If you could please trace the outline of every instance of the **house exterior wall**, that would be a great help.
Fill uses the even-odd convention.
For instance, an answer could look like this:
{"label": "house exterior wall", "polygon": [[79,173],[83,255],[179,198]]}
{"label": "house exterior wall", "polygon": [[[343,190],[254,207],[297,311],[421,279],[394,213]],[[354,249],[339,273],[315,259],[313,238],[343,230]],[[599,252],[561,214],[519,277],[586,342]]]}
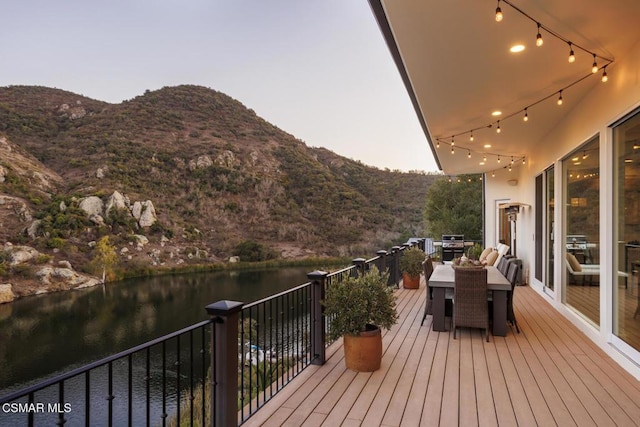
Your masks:
{"label": "house exterior wall", "polygon": [[[496,227],[496,216],[495,201],[504,199],[529,204],[530,208],[521,209],[517,223],[517,256],[522,259],[527,283],[544,296],[560,311],[636,377],[640,379],[640,353],[621,342],[612,334],[613,302],[612,290],[615,273],[612,236],[614,235],[613,148],[611,124],[640,107],[640,42],[622,58],[617,58],[614,64],[607,69],[609,80],[606,84],[600,82],[599,76],[587,81],[593,86],[584,98],[575,103],[557,108],[574,108],[543,140],[537,144],[538,149],[528,154],[526,165],[519,165],[510,172],[503,170],[496,173],[496,177],[485,176],[485,240],[488,245],[495,245]],[[563,304],[560,297],[563,284],[560,279],[555,280],[555,293],[543,292],[543,284],[534,278],[535,252],[535,177],[551,166],[555,166],[555,224],[563,224],[563,209],[558,201],[563,200],[562,159],[596,135],[600,137],[600,257],[601,272],[599,328],[586,321]],[[564,262],[555,262],[555,278],[562,278],[564,273]],[[563,242],[563,226],[555,226],[554,241]],[[556,244],[554,255],[555,260],[563,260],[565,249]],[[507,181],[517,179],[517,185],[509,185]],[[565,100],[572,95],[569,89],[565,94]]]}

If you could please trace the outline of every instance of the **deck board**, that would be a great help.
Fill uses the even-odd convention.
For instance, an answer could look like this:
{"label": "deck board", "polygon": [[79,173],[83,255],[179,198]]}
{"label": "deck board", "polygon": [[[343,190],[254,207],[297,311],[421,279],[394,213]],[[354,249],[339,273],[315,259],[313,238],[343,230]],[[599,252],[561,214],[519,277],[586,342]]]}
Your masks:
{"label": "deck board", "polygon": [[327,350],[328,359],[325,365],[308,367],[244,424],[252,426],[401,426],[493,426],[498,425],[539,426],[640,425],[640,383],[612,360],[595,344],[530,288],[518,287],[514,297],[514,307],[521,333],[515,333],[515,328],[508,327],[506,337],[491,337],[488,344],[479,329],[461,328],[455,341],[452,332],[432,332],[430,315],[421,327],[425,293],[424,280],[419,290],[397,289],[399,322],[383,335],[383,360],[381,369],[373,373],[357,373],[345,369],[341,339]]}

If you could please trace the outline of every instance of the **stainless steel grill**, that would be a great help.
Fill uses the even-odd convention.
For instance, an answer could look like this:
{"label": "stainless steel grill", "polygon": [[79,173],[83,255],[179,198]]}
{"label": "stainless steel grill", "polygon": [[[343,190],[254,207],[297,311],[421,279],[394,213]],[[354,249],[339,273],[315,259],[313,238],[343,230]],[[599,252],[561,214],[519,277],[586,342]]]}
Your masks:
{"label": "stainless steel grill", "polygon": [[464,235],[442,235],[442,261],[450,261],[457,257],[461,257],[464,253]]}
{"label": "stainless steel grill", "polygon": [[566,245],[567,243],[567,248],[568,250],[577,249],[583,250],[587,249],[587,240],[585,235],[568,235],[567,238]]}

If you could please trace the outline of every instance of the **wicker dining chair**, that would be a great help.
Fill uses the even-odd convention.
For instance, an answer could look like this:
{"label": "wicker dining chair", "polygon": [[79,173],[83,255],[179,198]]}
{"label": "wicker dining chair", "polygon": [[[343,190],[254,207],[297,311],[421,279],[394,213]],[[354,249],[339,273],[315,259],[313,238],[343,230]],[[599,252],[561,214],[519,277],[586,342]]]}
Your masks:
{"label": "wicker dining chair", "polygon": [[457,327],[464,327],[485,328],[487,342],[489,342],[489,319],[487,295],[487,270],[483,268],[482,269],[468,268],[457,268],[455,271],[455,281],[453,311],[453,321],[454,339],[456,339],[456,331]]}
{"label": "wicker dining chair", "polygon": [[508,293],[507,302],[507,320],[515,326],[517,333],[520,333],[515,316],[513,308],[513,296],[516,286],[519,271],[519,266],[515,263],[509,263],[508,271],[506,277],[511,284],[511,292]]}
{"label": "wicker dining chair", "polygon": [[502,275],[506,277],[508,272],[509,264],[510,264],[507,258],[503,257],[502,257],[497,266],[498,270],[502,273]]}
{"label": "wicker dining chair", "polygon": [[431,257],[427,257],[423,262],[423,268],[426,286],[426,301],[424,313],[421,325],[422,326],[427,316],[432,314],[432,307],[433,299],[432,290],[429,286],[429,279],[432,274],[434,269],[433,264]]}

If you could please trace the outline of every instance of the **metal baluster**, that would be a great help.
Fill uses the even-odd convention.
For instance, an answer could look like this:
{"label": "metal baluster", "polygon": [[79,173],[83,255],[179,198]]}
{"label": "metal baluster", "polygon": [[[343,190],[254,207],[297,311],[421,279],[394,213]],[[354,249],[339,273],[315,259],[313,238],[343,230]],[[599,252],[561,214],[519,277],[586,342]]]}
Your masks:
{"label": "metal baluster", "polygon": [[[202,397],[203,401],[201,411],[202,409],[202,423],[204,426],[206,419],[206,391],[207,385],[206,348],[206,339],[207,335],[204,327],[202,328],[201,347],[201,365],[203,374],[202,385]],[[210,407],[210,414],[211,418],[210,423],[212,423],[215,418],[215,406]],[[212,377],[216,367],[215,361],[216,363],[215,357],[213,357],[213,362],[210,367]],[[212,338],[215,340],[215,329],[211,323],[210,325]],[[212,393],[214,402],[216,397],[216,393],[215,389],[209,392]]]}
{"label": "metal baluster", "polygon": [[[189,388],[190,410],[190,426],[194,426],[194,362],[194,350],[193,329],[189,333],[189,344],[190,352],[189,350],[190,370],[190,383]],[[204,394],[202,397],[203,401],[202,403],[204,407],[205,397]],[[203,375],[206,376],[206,372],[203,372]]]}
{"label": "metal baluster", "polygon": [[90,392],[90,370],[85,371],[85,426],[90,427],[91,423],[90,422],[90,409],[91,405]]}
{"label": "metal baluster", "polygon": [[150,368],[150,350],[149,346],[146,350],[146,423],[147,427],[151,426],[150,419],[150,399],[151,401],[150,390],[151,373]]}
{"label": "metal baluster", "polygon": [[176,354],[177,359],[175,363],[176,369],[176,401],[177,405],[176,412],[176,417],[178,425],[180,424],[181,404],[181,400],[180,377],[180,367],[181,363],[180,358],[180,334],[176,338],[177,343],[176,344],[176,350],[177,356]]}
{"label": "metal baluster", "polygon": [[62,426],[64,425],[66,421],[64,417],[64,381],[61,381],[58,383],[59,387],[59,405],[60,405],[58,409],[59,413],[58,414],[58,420],[57,425]]}
{"label": "metal baluster", "polygon": [[166,387],[166,341],[163,341],[161,346],[162,350],[162,411],[161,415],[162,421],[162,425],[165,426],[166,424],[167,411],[166,410],[166,394],[167,396]]}
{"label": "metal baluster", "polygon": [[113,401],[114,397],[113,392],[113,365],[111,361],[108,364],[108,399],[107,397],[108,403],[108,425],[111,426],[113,425]]}
{"label": "metal baluster", "polygon": [[132,386],[133,379],[132,354],[129,354],[127,360],[128,358],[128,425],[131,426],[133,425],[132,419],[133,407],[133,384]]}

